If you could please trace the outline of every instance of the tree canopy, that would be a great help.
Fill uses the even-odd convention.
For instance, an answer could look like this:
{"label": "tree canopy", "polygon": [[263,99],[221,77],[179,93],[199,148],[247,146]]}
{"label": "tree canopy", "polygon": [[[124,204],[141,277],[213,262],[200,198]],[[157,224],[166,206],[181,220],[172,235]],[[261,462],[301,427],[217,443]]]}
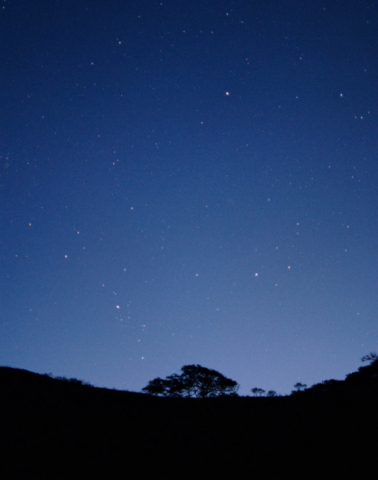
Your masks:
{"label": "tree canopy", "polygon": [[225,395],[237,395],[237,391],[239,387],[236,381],[230,379],[215,370],[210,369],[197,365],[186,365],[181,368],[181,374],[172,374],[165,379],[157,378],[150,381],[147,386],[142,389],[143,392],[154,395],[176,397],[189,397],[196,398],[215,397]]}
{"label": "tree canopy", "polygon": [[361,358],[361,361],[364,362],[368,361],[371,365],[372,364],[378,361],[378,354],[375,352],[370,352],[370,353],[366,355]]}

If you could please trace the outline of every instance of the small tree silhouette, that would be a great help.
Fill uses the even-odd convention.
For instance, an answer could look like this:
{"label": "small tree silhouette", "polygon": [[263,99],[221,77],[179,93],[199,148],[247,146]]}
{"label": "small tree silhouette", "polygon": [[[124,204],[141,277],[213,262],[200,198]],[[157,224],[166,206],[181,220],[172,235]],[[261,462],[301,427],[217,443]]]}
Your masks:
{"label": "small tree silhouette", "polygon": [[270,390],[267,392],[267,396],[270,397],[274,397],[278,396],[276,391],[272,390]]}
{"label": "small tree silhouette", "polygon": [[299,392],[305,390],[307,386],[306,384],[302,384],[301,382],[297,382],[294,386],[294,387],[296,390],[292,392],[294,393]]}
{"label": "small tree silhouette", "polygon": [[256,388],[252,388],[251,390],[255,397],[256,396],[262,396],[265,392],[265,390],[260,388],[254,387]]}
{"label": "small tree silhouette", "polygon": [[234,381],[227,378],[217,371],[203,367],[199,365],[188,365],[181,368],[182,373],[180,375],[176,374],[172,374],[165,379],[157,378],[149,382],[147,386],[142,389],[143,392],[154,395],[177,397],[191,397],[196,398],[215,397],[223,395],[237,395],[237,391],[240,386]]}

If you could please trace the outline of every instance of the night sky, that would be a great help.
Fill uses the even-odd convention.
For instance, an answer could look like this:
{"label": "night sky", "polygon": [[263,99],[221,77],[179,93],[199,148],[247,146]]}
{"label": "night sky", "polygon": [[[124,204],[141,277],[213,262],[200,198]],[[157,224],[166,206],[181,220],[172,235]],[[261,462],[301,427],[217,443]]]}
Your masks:
{"label": "night sky", "polygon": [[288,394],[297,381],[311,385],[326,379],[342,379],[360,366],[360,357],[378,348],[378,214],[378,5],[375,1],[339,0],[234,0],[80,0],[1,0],[0,15],[0,206],[0,364],[82,379],[98,386],[139,391],[152,379],[178,372],[184,364],[199,364],[216,370],[241,384],[240,394],[247,394],[253,386]]}

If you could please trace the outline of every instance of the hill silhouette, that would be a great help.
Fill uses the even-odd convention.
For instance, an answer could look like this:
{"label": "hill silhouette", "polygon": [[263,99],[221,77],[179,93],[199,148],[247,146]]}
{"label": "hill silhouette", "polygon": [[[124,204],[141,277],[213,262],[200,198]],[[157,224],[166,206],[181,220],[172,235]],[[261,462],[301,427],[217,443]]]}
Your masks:
{"label": "hill silhouette", "polygon": [[316,478],[321,475],[327,478],[341,478],[345,475],[363,478],[376,470],[378,415],[377,411],[378,389],[378,361],[349,374],[344,381],[329,380],[289,396],[277,397],[223,397],[198,399],[184,398],[163,398],[139,393],[97,388],[75,379],[60,379],[8,367],[0,367],[0,431],[2,459],[0,467],[1,478],[66,478],[82,475],[89,478],[147,478],[164,475],[164,478],[204,478],[216,475],[249,478]]}

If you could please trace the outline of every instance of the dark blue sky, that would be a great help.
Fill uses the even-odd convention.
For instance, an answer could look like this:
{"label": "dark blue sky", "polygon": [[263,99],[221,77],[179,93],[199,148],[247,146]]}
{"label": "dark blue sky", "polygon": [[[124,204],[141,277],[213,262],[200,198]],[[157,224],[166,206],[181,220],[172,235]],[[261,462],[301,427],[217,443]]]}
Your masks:
{"label": "dark blue sky", "polygon": [[359,366],[360,356],[377,349],[378,329],[377,264],[378,148],[378,5],[372,1],[228,1],[218,0],[120,1],[6,0],[0,10],[1,78],[0,101],[1,288],[0,309],[0,364],[84,379],[96,385],[139,391],[153,378],[177,372],[185,364],[200,363],[240,382],[242,395],[255,386],[288,394],[296,382],[311,384],[330,378],[341,379]]}

